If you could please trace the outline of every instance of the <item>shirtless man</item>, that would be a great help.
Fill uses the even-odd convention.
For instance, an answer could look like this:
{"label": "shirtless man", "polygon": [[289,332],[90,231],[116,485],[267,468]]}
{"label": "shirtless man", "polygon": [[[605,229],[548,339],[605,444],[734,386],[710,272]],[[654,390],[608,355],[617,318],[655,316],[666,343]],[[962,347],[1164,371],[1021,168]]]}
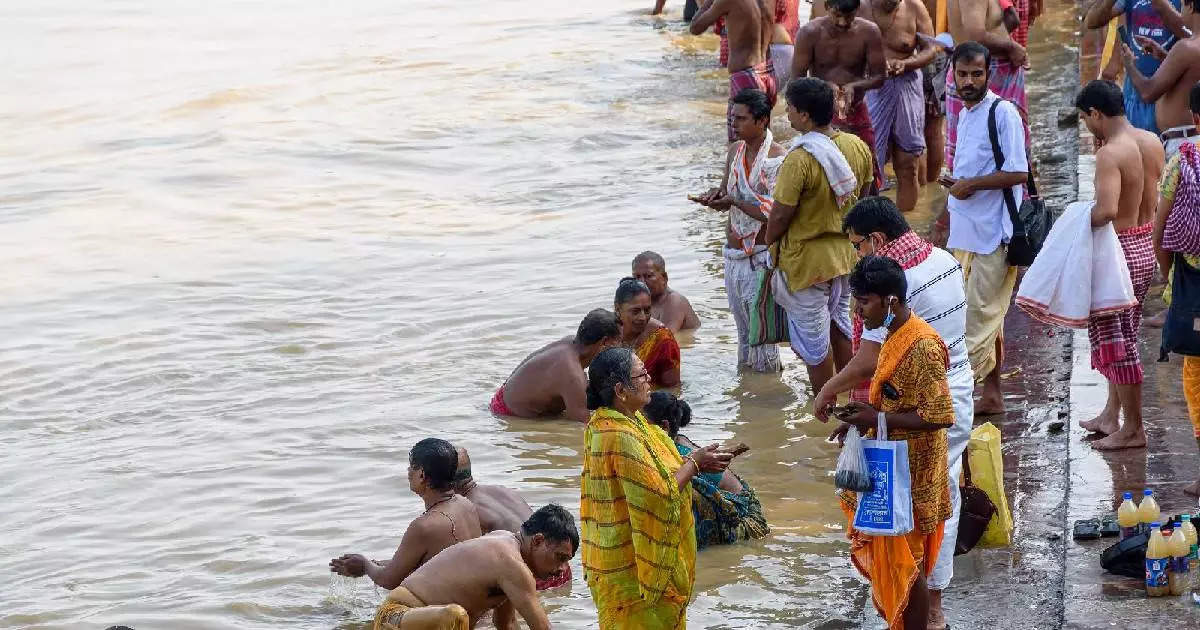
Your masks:
{"label": "shirtless man", "polygon": [[[458,447],[458,470],[455,477],[455,491],[468,499],[475,505],[478,512],[481,527],[484,534],[500,530],[518,533],[521,526],[532,513],[531,506],[515,491],[506,487],[495,485],[480,485],[473,478],[469,454],[465,448]],[[570,582],[571,574],[568,566],[559,574],[545,580],[539,579],[537,585],[539,591],[563,585]]]}
{"label": "shirtless man", "polygon": [[499,531],[452,547],[439,554],[405,580],[385,598],[376,615],[376,628],[384,630],[458,630],[474,626],[487,611],[493,610],[493,622],[497,630],[518,630],[515,614],[519,614],[531,630],[548,630],[551,626],[535,590],[535,580],[558,574],[575,554],[579,545],[579,537],[573,516],[560,506],[551,504],[541,508],[519,527],[519,532]]}
{"label": "shirtless man", "polygon": [[876,139],[873,149],[877,169],[881,171],[891,157],[897,177],[897,205],[903,213],[915,210],[919,188],[918,163],[925,149],[925,115],[926,107],[922,69],[936,59],[939,50],[926,41],[917,37],[918,32],[933,37],[932,21],[922,0],[871,0],[871,18],[880,30],[883,41],[887,78],[881,87],[867,92],[866,101]]}
{"label": "shirtless man", "polygon": [[772,39],[774,24],[774,7],[768,7],[766,0],[706,0],[699,13],[690,23],[689,30],[693,35],[701,35],[723,16],[729,45],[728,63],[730,91],[727,112],[727,138],[730,143],[736,139],[732,121],[733,98],[744,89],[759,89],[767,94],[770,101],[774,106],[778,87],[767,62],[768,46]]}
{"label": "shirtless man", "polygon": [[[877,143],[864,95],[868,91],[883,85],[887,69],[880,30],[874,22],[856,16],[861,0],[826,0],[824,4],[828,15],[814,20],[801,27],[797,33],[791,75],[793,79],[811,75],[831,83],[835,88],[835,117],[831,126],[856,135],[874,151]],[[882,186],[882,173],[877,160],[874,166],[875,190]]]}
{"label": "shirtless man", "polygon": [[591,416],[586,407],[586,378],[583,372],[598,353],[620,342],[620,328],[614,314],[601,308],[590,312],[580,324],[575,336],[563,338],[540,349],[523,360],[493,397],[489,409],[498,416],[513,416],[529,418],[565,413],[568,418],[584,423]]}
{"label": "shirtless man", "polygon": [[1183,0],[1185,25],[1194,35],[1176,43],[1167,53],[1157,42],[1147,37],[1137,35],[1136,42],[1143,52],[1162,62],[1158,69],[1147,77],[1139,70],[1134,52],[1124,43],[1121,47],[1121,56],[1127,76],[1145,103],[1154,103],[1155,120],[1168,158],[1175,153],[1184,142],[1194,142],[1199,139],[1197,130],[1193,123],[1189,99],[1191,89],[1200,79],[1200,16],[1196,15],[1200,0]]}
{"label": "shirtless man", "polygon": [[[1101,145],[1096,154],[1095,175],[1095,204],[1092,210],[1092,227],[1100,227],[1110,223],[1117,231],[1139,305],[1120,313],[1090,317],[1088,324],[1092,366],[1109,380],[1107,405],[1097,418],[1079,423],[1084,429],[1108,436],[1092,443],[1094,448],[1104,450],[1145,447],[1146,439],[1141,417],[1143,369],[1140,361],[1138,339],[1142,307],[1155,269],[1152,239],[1152,223],[1157,205],[1156,183],[1160,178],[1165,160],[1163,148],[1153,133],[1133,127],[1125,115],[1122,91],[1115,83],[1097,80],[1087,84],[1077,97],[1076,104],[1087,127]],[[1124,415],[1124,423],[1119,423],[1119,415]]]}
{"label": "shirtless man", "polygon": [[686,297],[669,288],[665,260],[658,254],[652,251],[644,251],[632,260],[632,275],[647,285],[651,293],[651,317],[660,321],[674,333],[684,330],[699,328],[702,323]]}
{"label": "shirtless man", "polygon": [[409,455],[408,479],[410,490],[422,498],[426,508],[423,514],[411,522],[391,560],[385,563],[370,560],[359,554],[346,554],[330,561],[330,570],[344,576],[356,578],[367,574],[376,585],[389,589],[396,588],[413,572],[444,549],[461,542],[479,537],[481,530],[476,508],[468,499],[455,494],[453,484],[457,463],[457,453],[451,443],[435,438],[428,438],[416,443]]}

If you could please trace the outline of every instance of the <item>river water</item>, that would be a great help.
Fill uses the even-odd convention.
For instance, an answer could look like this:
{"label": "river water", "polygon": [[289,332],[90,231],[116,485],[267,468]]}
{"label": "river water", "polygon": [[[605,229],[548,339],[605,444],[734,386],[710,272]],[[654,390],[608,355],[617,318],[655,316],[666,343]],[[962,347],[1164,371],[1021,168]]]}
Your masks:
{"label": "river water", "polygon": [[[757,489],[774,530],[767,540],[703,552],[689,621],[698,628],[855,626],[867,595],[850,568],[830,478],[836,451],[810,412],[803,367],[792,360],[783,376],[737,373],[735,331],[721,281],[722,217],[687,202],[683,195],[713,186],[723,153],[726,79],[715,63],[716,38],[687,36],[674,4],[665,21],[645,15],[651,0],[574,3],[545,0],[499,0],[481,5],[430,0],[149,2],[57,0],[0,7],[6,87],[0,99],[0,266],[0,418],[0,573],[6,576],[0,627],[271,628],[363,628],[383,593],[363,581],[330,580],[327,559],[348,551],[387,558],[420,505],[406,484],[407,449],[422,437],[440,436],[471,449],[478,480],[518,487],[535,506],[554,500],[576,511],[582,426],[564,421],[499,420],[485,409],[493,390],[530,350],[572,332],[588,309],[611,306],[613,289],[635,253],[652,248],[667,257],[672,286],[690,297],[705,326],[683,339],[683,396],[696,410],[691,439],[745,441],[754,449],[734,466]],[[544,597],[556,628],[594,628],[595,614],[576,557],[574,586]],[[780,107],[774,129],[790,136]]]}

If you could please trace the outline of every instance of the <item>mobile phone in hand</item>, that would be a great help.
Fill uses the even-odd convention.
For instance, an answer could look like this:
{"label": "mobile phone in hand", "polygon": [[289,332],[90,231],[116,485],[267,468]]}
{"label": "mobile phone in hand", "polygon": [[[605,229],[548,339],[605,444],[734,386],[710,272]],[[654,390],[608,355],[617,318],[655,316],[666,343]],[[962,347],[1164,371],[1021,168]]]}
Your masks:
{"label": "mobile phone in hand", "polygon": [[739,443],[727,451],[732,457],[736,457],[749,451],[750,447],[744,443]]}
{"label": "mobile phone in hand", "polygon": [[1130,36],[1126,25],[1122,24],[1117,27],[1118,35],[1121,41],[1125,43],[1131,50],[1137,50],[1136,46],[1133,40]]}

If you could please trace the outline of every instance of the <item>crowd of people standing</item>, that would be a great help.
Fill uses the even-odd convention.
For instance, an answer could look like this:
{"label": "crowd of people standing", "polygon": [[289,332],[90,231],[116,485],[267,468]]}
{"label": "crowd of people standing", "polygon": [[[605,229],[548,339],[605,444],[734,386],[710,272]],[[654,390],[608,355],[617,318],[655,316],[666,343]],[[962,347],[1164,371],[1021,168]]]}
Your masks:
{"label": "crowd of people standing", "polygon": [[[943,629],[942,594],[951,582],[959,517],[962,459],[976,417],[1005,411],[999,381],[1004,352],[1003,324],[1019,274],[1007,251],[1015,231],[1011,206],[1035,194],[1025,84],[1028,28],[1041,12],[1040,0],[824,0],[802,25],[797,0],[706,0],[684,10],[694,35],[713,29],[721,36],[720,63],[730,70],[725,152],[720,185],[688,199],[725,215],[725,287],[738,334],[738,366],[760,372],[781,371],[780,344],[760,342],[764,295],[782,309],[787,345],[805,366],[817,419],[839,421],[829,437],[840,442],[853,427],[866,436],[885,426],[889,439],[907,441],[912,485],[913,531],[899,536],[869,536],[852,527],[857,495],[840,491],[853,564],[871,583],[873,603],[891,628]],[[421,441],[410,451],[409,486],[426,504],[389,562],[376,562],[352,553],[330,561],[332,572],[367,577],[391,591],[376,615],[376,629],[470,628],[490,609],[497,629],[513,628],[518,613],[533,630],[551,627],[536,592],[571,582],[568,561],[579,552],[602,629],[684,628],[694,585],[697,549],[767,536],[769,524],[751,484],[728,468],[745,446],[695,445],[681,432],[692,418],[688,403],[663,390],[680,384],[682,357],[675,333],[702,325],[687,298],[670,288],[666,260],[650,250],[637,255],[615,287],[612,309],[591,309],[572,334],[525,357],[491,399],[490,410],[499,416],[564,417],[584,423],[579,520],[556,504],[534,511],[514,490],[475,483],[466,451],[434,437]],[[1200,122],[1199,45],[1193,38],[1194,0],[1183,14],[1168,0],[1098,0],[1088,13],[1089,28],[1123,17],[1137,38],[1117,56],[1126,73],[1125,90],[1104,79],[1083,87],[1075,104],[1097,143],[1093,227],[1112,224],[1120,240],[1139,305],[1089,321],[1093,365],[1110,381],[1109,407],[1083,427],[1106,436],[1093,443],[1099,450],[1146,446],[1140,412],[1141,363],[1137,345],[1142,306],[1155,270],[1195,273],[1200,251],[1200,232],[1180,236],[1178,225],[1200,226],[1200,156],[1194,143]],[[905,219],[927,183],[945,187],[947,203],[929,240],[917,234]],[[1200,445],[1200,362],[1185,361],[1185,389]],[[772,133],[771,122],[780,95],[794,136],[785,147]],[[895,201],[878,193],[895,186]]]}

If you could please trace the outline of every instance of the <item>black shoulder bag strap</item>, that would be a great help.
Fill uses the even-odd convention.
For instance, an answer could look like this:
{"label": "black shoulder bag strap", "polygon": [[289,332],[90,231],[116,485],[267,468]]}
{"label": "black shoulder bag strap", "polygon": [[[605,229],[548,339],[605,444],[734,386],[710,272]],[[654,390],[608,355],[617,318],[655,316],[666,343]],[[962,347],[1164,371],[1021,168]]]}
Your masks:
{"label": "black shoulder bag strap", "polygon": [[[990,107],[988,121],[988,132],[994,159],[997,171],[1001,171],[1005,158],[999,143],[996,115],[996,109],[1004,99],[997,98]],[[1004,187],[1002,191],[1012,224],[1014,237],[1018,235],[1024,235],[1024,226],[1019,217],[1017,204],[1010,186]],[[1027,184],[1030,196],[1036,198],[1038,195],[1031,168],[1027,166]]]}

